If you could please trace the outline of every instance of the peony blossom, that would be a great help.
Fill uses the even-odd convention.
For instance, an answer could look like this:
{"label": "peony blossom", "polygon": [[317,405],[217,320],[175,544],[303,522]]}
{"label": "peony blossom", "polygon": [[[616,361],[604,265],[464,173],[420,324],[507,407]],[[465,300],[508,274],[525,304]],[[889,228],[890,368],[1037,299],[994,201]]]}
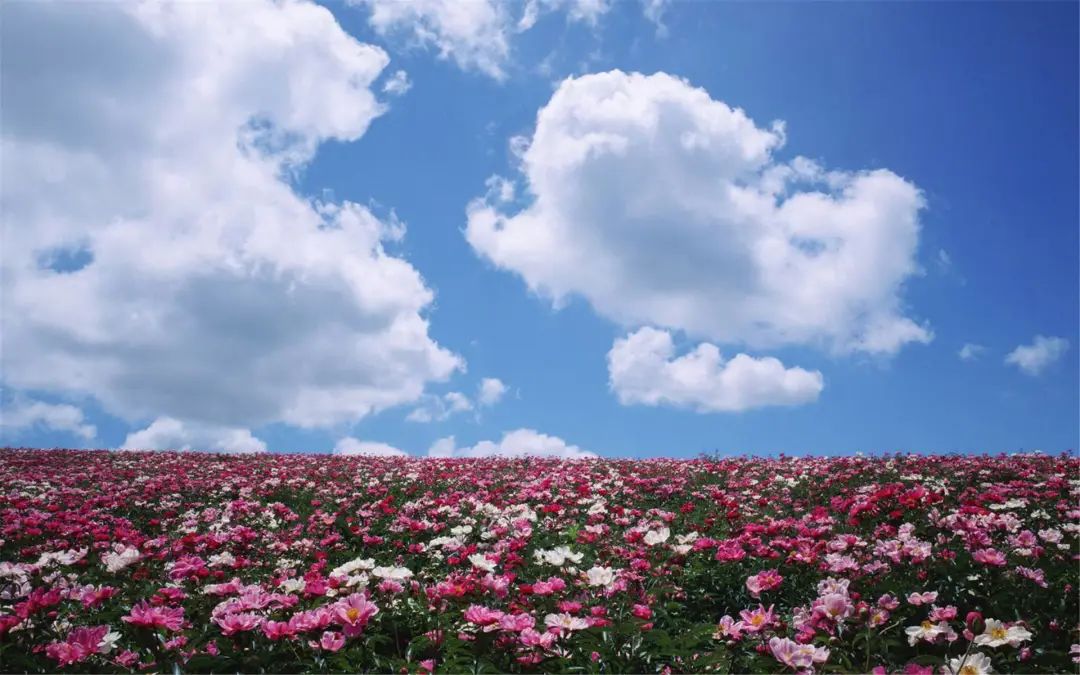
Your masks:
{"label": "peony blossom", "polygon": [[998,620],[986,618],[984,632],[974,638],[974,643],[981,646],[996,647],[1007,645],[1017,647],[1020,643],[1031,639],[1032,633],[1022,626],[1015,624],[1008,626]]}

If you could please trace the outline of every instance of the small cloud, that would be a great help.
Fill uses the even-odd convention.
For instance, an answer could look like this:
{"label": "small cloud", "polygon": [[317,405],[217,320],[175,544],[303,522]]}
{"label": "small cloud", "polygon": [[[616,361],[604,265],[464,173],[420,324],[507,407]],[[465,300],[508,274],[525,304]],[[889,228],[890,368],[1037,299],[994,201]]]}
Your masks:
{"label": "small cloud", "polygon": [[560,438],[540,433],[535,430],[523,428],[505,433],[500,442],[482,441],[471,447],[457,448],[455,438],[451,436],[437,440],[427,452],[430,457],[444,458],[459,457],[524,457],[528,456],[561,458],[566,459],[579,459],[596,457],[595,453],[583,450],[577,446],[568,444]]}
{"label": "small cloud", "polygon": [[952,260],[948,252],[943,249],[939,249],[937,256],[937,263],[940,270],[947,271],[952,267]]}
{"label": "small cloud", "polygon": [[494,405],[500,401],[507,391],[507,387],[502,381],[497,378],[483,378],[480,384],[477,399],[480,405],[486,407]]}
{"label": "small cloud", "polygon": [[406,421],[422,423],[426,423],[445,420],[457,413],[472,410],[474,406],[467,396],[460,392],[450,392],[441,396],[427,395],[422,398],[421,404],[407,415]]}
{"label": "small cloud", "polygon": [[397,70],[383,83],[382,91],[387,94],[393,96],[400,96],[409,91],[412,87],[412,83],[409,78],[407,72],[403,70]]}
{"label": "small cloud", "polygon": [[663,22],[663,15],[669,4],[670,0],[642,0],[642,7],[645,18],[656,26],[656,36],[659,38],[667,37],[668,33],[667,27]]}
{"label": "small cloud", "polygon": [[971,343],[965,343],[958,352],[958,357],[964,361],[973,361],[977,359],[985,352],[986,348],[982,345]]}
{"label": "small cloud", "polygon": [[1048,367],[1062,358],[1068,349],[1070,343],[1062,337],[1049,337],[1038,335],[1033,338],[1033,344],[1019,346],[1006,356],[1004,363],[1014,365],[1027,375],[1034,376],[1039,375]]}
{"label": "small cloud", "polygon": [[333,450],[333,454],[344,456],[380,456],[384,457],[399,456],[409,456],[406,452],[387,444],[379,442],[363,441],[353,437],[344,437],[337,442]]}

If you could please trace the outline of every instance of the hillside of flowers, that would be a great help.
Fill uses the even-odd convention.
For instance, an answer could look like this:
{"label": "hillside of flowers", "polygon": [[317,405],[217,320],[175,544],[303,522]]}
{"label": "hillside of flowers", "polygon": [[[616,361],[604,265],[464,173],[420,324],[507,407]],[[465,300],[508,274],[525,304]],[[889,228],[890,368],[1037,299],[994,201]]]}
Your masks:
{"label": "hillside of flowers", "polygon": [[1080,461],[1074,456],[1027,455],[665,460],[424,459],[287,455],[232,456],[195,453],[137,453],[0,449],[0,669],[6,672],[579,672],[852,672],[899,673],[1078,672]]}

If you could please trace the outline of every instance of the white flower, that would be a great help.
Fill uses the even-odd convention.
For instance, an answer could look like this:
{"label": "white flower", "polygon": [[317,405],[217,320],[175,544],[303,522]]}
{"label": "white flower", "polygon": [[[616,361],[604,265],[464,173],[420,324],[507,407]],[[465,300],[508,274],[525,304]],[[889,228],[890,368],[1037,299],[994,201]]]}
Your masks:
{"label": "white flower", "polygon": [[646,546],[654,546],[663,543],[668,540],[670,536],[669,528],[663,527],[656,530],[651,530],[646,533],[644,537],[644,542]]}
{"label": "white flower", "polygon": [[98,645],[99,653],[108,653],[114,648],[121,637],[121,633],[114,631],[110,631],[102,638]]}
{"label": "white flower", "polygon": [[409,578],[413,576],[413,572],[409,569],[405,567],[376,567],[370,572],[374,576],[397,581],[401,581]]}
{"label": "white flower", "polygon": [[943,622],[935,624],[927,620],[918,625],[906,628],[905,632],[908,637],[909,645],[914,645],[921,640],[932,642],[941,634],[948,632],[948,626]]}
{"label": "white flower", "polygon": [[289,578],[280,582],[279,586],[284,593],[294,593],[303,591],[306,586],[306,582],[301,578]]}
{"label": "white flower", "polygon": [[997,647],[1007,644],[1014,647],[1025,641],[1030,640],[1032,633],[1023,627],[1018,625],[1007,627],[1000,621],[993,619],[987,619],[984,632],[974,638],[974,643],[981,646]]}
{"label": "white flower", "polygon": [[476,568],[488,572],[492,572],[495,570],[496,564],[490,560],[485,555],[478,553],[469,556],[470,563]]}
{"label": "white flower", "polygon": [[576,564],[581,562],[583,558],[583,554],[574,552],[568,547],[564,546],[560,546],[547,551],[541,550],[537,551],[534,555],[538,563],[546,563],[560,568],[568,562]]}
{"label": "white flower", "polygon": [[964,657],[958,657],[949,660],[949,671],[954,675],[982,675],[991,674],[995,672],[992,667],[991,659],[982,653],[977,652],[973,652]]}
{"label": "white flower", "polygon": [[115,573],[120,571],[139,560],[141,556],[138,549],[134,547],[128,547],[121,544],[115,544],[113,552],[106,553],[102,555],[102,561],[110,573]]}
{"label": "white flower", "polygon": [[334,577],[346,577],[358,570],[371,570],[375,567],[375,563],[374,559],[368,559],[358,558],[345,563],[337,567],[331,571],[329,576]]}
{"label": "white flower", "polygon": [[545,624],[550,627],[556,627],[570,631],[587,629],[590,625],[587,620],[579,617],[575,617],[565,612],[560,614],[548,614],[545,618]]}
{"label": "white flower", "polygon": [[236,561],[235,557],[227,551],[222,553],[213,555],[209,557],[209,567],[222,566],[232,566]]}
{"label": "white flower", "polygon": [[594,566],[586,572],[589,586],[608,586],[614,582],[615,578],[615,573],[613,569],[609,567]]}

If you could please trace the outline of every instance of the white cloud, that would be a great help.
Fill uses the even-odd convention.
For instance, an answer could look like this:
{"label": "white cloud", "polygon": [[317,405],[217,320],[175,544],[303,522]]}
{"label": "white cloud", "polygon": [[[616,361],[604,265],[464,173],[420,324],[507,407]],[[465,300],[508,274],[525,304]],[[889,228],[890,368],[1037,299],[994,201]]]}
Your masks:
{"label": "white cloud", "polygon": [[939,249],[937,255],[937,265],[942,272],[946,272],[950,270],[952,266],[952,258],[945,249]]}
{"label": "white cloud", "polygon": [[505,78],[504,67],[510,51],[510,28],[512,21],[508,11],[510,5],[494,0],[412,0],[405,2],[394,0],[349,0],[350,4],[365,6],[369,12],[369,25],[381,36],[403,36],[417,46],[436,48],[441,59],[451,59],[463,70],[477,70],[497,79]]}
{"label": "white cloud", "polygon": [[507,390],[506,385],[500,380],[496,378],[483,378],[479,384],[475,404],[467,395],[456,391],[447,393],[443,395],[424,395],[419,406],[413,409],[406,417],[407,421],[424,423],[444,421],[456,414],[473,410],[477,407],[491,407],[500,401]]}
{"label": "white cloud", "polygon": [[500,401],[506,393],[507,387],[502,381],[497,378],[483,378],[480,384],[477,399],[481,406],[490,406],[494,405]]}
{"label": "white cloud", "polygon": [[1014,365],[1027,375],[1036,376],[1043,372],[1046,368],[1060,360],[1068,350],[1069,342],[1061,337],[1046,337],[1038,334],[1033,340],[1032,344],[1018,346],[1005,357],[1005,363]]}
{"label": "white cloud", "polygon": [[643,12],[645,17],[656,26],[657,34],[660,37],[665,37],[668,31],[666,26],[663,22],[663,16],[669,4],[670,0],[642,0]]}
{"label": "white cloud", "polygon": [[432,457],[512,457],[537,456],[573,459],[595,457],[596,455],[573,445],[569,445],[560,438],[543,434],[531,429],[522,428],[505,433],[500,442],[482,441],[471,447],[457,448],[454,436],[439,439],[430,447],[428,455]]}
{"label": "white cloud", "polygon": [[361,441],[353,437],[346,437],[339,440],[334,447],[333,453],[337,455],[354,456],[409,456],[406,452],[387,444],[378,442]]}
{"label": "white cloud", "polygon": [[965,343],[958,352],[958,357],[964,361],[972,361],[978,359],[985,351],[985,346],[973,343]]}
{"label": "white cloud", "polygon": [[120,449],[133,450],[152,450],[211,451],[231,453],[262,453],[268,451],[265,443],[252,435],[250,429],[194,423],[186,423],[170,417],[158,417],[147,428],[128,434]]}
{"label": "white cloud", "polygon": [[793,406],[816,401],[824,386],[822,373],[796,367],[786,368],[778,359],[770,357],[756,358],[741,353],[728,360],[724,359],[715,344],[703,343],[685,355],[676,357],[672,336],[668,332],[646,327],[616,341],[607,356],[611,389],[622,404],[665,405],[690,408],[700,412],[732,412],[767,406]]}
{"label": "white cloud", "polygon": [[[439,59],[451,60],[461,69],[478,71],[498,80],[505,79],[512,56],[512,44],[515,34],[530,30],[541,16],[557,12],[564,14],[567,21],[595,27],[614,4],[609,0],[528,0],[524,3],[497,0],[348,0],[349,4],[366,8],[370,27],[383,38],[403,39],[407,46],[436,49]],[[661,18],[665,0],[643,0],[643,13],[662,30]]]}
{"label": "white cloud", "polygon": [[52,404],[41,401],[17,397],[0,409],[0,427],[17,431],[38,427],[50,430],[68,432],[87,440],[92,440],[96,435],[97,431],[94,425],[86,423],[82,410],[70,404]]}
{"label": "white cloud", "polygon": [[436,421],[444,421],[456,413],[473,410],[473,405],[467,396],[459,392],[450,392],[442,396],[426,395],[421,399],[421,405],[410,412],[406,417],[406,421],[426,423]]}
{"label": "white cloud", "polygon": [[[360,43],[343,31],[327,9],[307,2],[57,3],[15,3],[5,8],[2,128],[4,231],[3,378],[9,387],[94,396],[111,413],[133,422],[167,416],[194,425],[254,427],[276,421],[309,427],[351,422],[371,413],[418,399],[429,382],[446,380],[463,362],[429,337],[427,313],[433,296],[416,268],[387,249],[403,238],[405,227],[393,217],[381,219],[359,204],[312,202],[294,191],[290,180],[324,140],[357,140],[384,108],[370,90],[389,60],[381,49]],[[82,252],[84,268],[42,268],[60,250]]]}
{"label": "white cloud", "polygon": [[389,95],[396,96],[402,95],[410,90],[412,85],[407,73],[403,70],[398,70],[384,82],[382,89],[383,92]]}
{"label": "white cloud", "polygon": [[786,140],[782,122],[760,128],[750,118],[685,81],[663,73],[651,76],[613,71],[564,80],[538,116],[534,134],[525,148],[519,143],[524,191],[532,196],[531,204],[518,211],[489,197],[472,201],[467,210],[466,238],[478,253],[501,268],[519,273],[533,291],[550,298],[557,307],[573,296],[583,296],[599,313],[630,327],[648,324],[683,330],[695,337],[764,348],[788,344],[814,344],[837,350],[892,354],[908,342],[929,342],[930,330],[905,315],[900,292],[905,281],[920,270],[915,260],[923,199],[916,186],[885,169],[861,172],[829,171],[803,157],[783,164],[772,155]]}

